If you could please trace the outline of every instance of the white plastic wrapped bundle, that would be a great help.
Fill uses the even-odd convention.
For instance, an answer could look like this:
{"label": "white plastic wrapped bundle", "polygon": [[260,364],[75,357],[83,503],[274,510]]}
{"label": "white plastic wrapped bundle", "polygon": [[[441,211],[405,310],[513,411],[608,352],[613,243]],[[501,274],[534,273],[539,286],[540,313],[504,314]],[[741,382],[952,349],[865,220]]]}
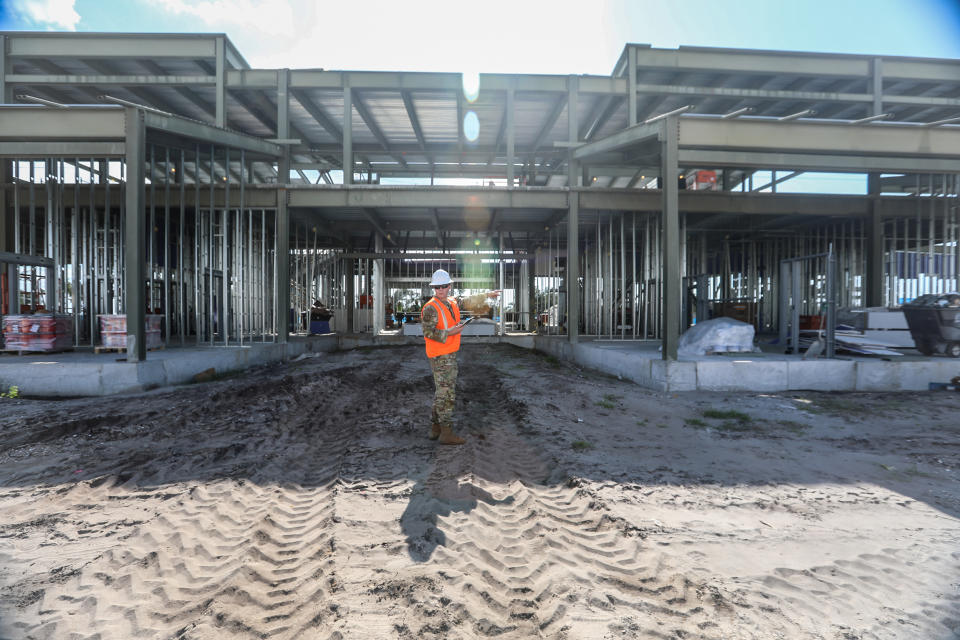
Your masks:
{"label": "white plastic wrapped bundle", "polygon": [[714,353],[737,352],[755,352],[759,350],[754,346],[755,331],[753,326],[727,317],[721,317],[697,323],[680,336],[678,344],[678,356],[694,356]]}

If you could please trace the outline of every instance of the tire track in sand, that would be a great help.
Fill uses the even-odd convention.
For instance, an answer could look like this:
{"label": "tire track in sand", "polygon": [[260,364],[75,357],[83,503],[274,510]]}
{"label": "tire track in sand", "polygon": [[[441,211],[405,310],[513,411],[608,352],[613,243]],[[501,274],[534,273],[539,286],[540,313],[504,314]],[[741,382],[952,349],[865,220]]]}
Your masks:
{"label": "tire track in sand", "polygon": [[[661,567],[659,554],[646,550],[638,530],[606,514],[602,505],[578,489],[554,462],[545,460],[536,446],[536,433],[529,428],[527,406],[514,399],[496,367],[473,364],[461,368],[460,396],[473,400],[460,423],[477,427],[460,426],[470,439],[465,448],[438,449],[435,468],[423,484],[421,501],[436,512],[436,532],[428,529],[410,543],[436,550],[426,559],[440,585],[440,596],[421,587],[416,619],[405,622],[410,637],[455,637],[554,638],[602,637],[637,618],[655,614],[661,619],[676,620],[679,628],[709,630],[715,607],[705,607],[706,590]],[[653,629],[645,637],[674,637],[674,628]],[[442,610],[444,624],[438,624],[435,608]]]}
{"label": "tire track in sand", "polygon": [[[201,450],[190,461],[204,460],[207,466],[193,475],[232,475],[242,468],[241,479],[222,478],[206,482],[184,481],[162,488],[178,497],[156,505],[156,515],[148,524],[134,529],[125,541],[88,562],[55,589],[48,589],[24,612],[36,622],[19,625],[30,638],[106,638],[173,637],[294,638],[319,631],[336,612],[326,607],[336,583],[335,497],[343,458],[351,439],[348,433],[319,416],[349,414],[350,397],[369,388],[368,376],[348,369],[328,373],[322,383],[284,378],[274,393],[260,392],[261,397],[284,397],[268,424],[259,424],[261,442],[269,444],[270,457],[251,447],[220,443],[218,431],[223,427],[227,441],[238,438],[229,428],[251,411],[251,403],[237,402],[232,415],[217,417],[217,424],[195,424]],[[111,492],[111,498],[123,499],[162,478],[135,473],[121,485],[116,478],[100,482],[96,491]]]}

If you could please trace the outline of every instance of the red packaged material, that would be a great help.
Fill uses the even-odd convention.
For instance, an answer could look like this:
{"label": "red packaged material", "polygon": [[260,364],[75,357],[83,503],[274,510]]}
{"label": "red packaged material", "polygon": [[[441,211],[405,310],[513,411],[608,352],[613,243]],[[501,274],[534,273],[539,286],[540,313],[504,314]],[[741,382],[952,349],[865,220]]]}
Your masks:
{"label": "red packaged material", "polygon": [[9,350],[51,352],[72,348],[74,340],[72,316],[61,314],[43,313],[22,315],[16,314],[4,316],[3,323],[4,349]]}
{"label": "red packaged material", "polygon": [[[101,346],[108,348],[126,349],[127,328],[126,314],[98,315],[99,320],[101,339]],[[161,325],[162,315],[154,314],[146,314],[146,349],[155,349],[162,346]]]}

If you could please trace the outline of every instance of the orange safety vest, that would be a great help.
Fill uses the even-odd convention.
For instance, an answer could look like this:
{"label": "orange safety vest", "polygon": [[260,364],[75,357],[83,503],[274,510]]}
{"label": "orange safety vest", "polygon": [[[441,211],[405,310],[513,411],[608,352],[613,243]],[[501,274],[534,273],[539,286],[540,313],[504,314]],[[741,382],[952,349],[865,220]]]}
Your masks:
{"label": "orange safety vest", "polygon": [[[457,303],[451,299],[447,299],[453,311],[452,315],[445,305],[433,298],[423,306],[433,305],[438,311],[439,316],[436,328],[443,330],[449,329],[460,322],[460,312]],[[426,353],[429,359],[450,353],[454,353],[459,350],[461,335],[447,336],[446,342],[441,342],[425,337]]]}

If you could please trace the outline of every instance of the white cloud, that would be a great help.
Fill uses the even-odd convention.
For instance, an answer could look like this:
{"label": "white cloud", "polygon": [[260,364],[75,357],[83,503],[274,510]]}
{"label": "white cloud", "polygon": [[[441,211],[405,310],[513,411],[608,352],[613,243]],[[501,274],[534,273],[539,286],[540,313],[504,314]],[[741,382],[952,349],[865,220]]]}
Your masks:
{"label": "white cloud", "polygon": [[81,18],[75,9],[75,0],[9,0],[12,13],[22,16],[29,21],[50,29],[63,29],[75,31]]}
{"label": "white cloud", "polygon": [[[281,38],[281,40],[272,40],[275,46],[284,44],[286,39],[302,30],[301,25],[310,24],[315,16],[316,10],[313,3],[299,0],[158,0],[153,6],[173,14],[199,20],[208,29],[230,33],[236,30],[249,30],[259,32],[264,39]],[[197,25],[197,30],[202,30],[201,25]]]}
{"label": "white cloud", "polygon": [[[140,0],[182,22],[186,31],[224,32],[254,68],[305,68],[442,71],[564,73],[609,73],[624,44],[623,36],[611,33],[609,4],[633,0],[596,0],[589,10],[583,8],[580,0],[557,0],[530,2],[504,0],[464,3],[441,0],[366,0],[362,3],[322,0]],[[598,43],[587,48],[584,43]]]}

